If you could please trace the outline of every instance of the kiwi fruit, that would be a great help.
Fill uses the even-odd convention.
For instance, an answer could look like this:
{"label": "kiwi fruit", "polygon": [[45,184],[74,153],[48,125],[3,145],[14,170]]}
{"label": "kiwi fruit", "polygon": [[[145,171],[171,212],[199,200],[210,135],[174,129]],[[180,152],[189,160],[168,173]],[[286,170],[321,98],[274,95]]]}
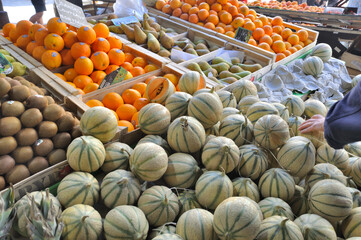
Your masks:
{"label": "kiwi fruit", "polygon": [[3,176],[0,176],[0,191],[4,189],[6,185],[6,184],[5,180]]}
{"label": "kiwi fruit", "polygon": [[30,96],[26,101],[26,107],[29,108],[36,108],[42,111],[48,106],[48,103],[47,98],[41,95],[33,95],[35,96]]}
{"label": "kiwi fruit", "polygon": [[9,116],[17,117],[21,115],[25,110],[25,108],[23,104],[21,102],[17,101],[7,101],[3,103],[1,107],[2,112],[2,116],[5,117],[11,117]]}
{"label": "kiwi fruit", "polygon": [[7,94],[8,94],[9,90],[10,92],[11,87],[10,83],[6,80],[2,78],[0,80],[0,98],[1,98]]}
{"label": "kiwi fruit", "polygon": [[57,133],[58,131],[58,127],[54,122],[50,121],[42,121],[38,126],[38,133],[40,138],[50,138],[54,137]]}
{"label": "kiwi fruit", "polygon": [[18,76],[19,77],[15,77],[12,79],[17,80],[23,85],[28,87],[29,88],[33,86],[33,84],[27,80],[22,77]]}
{"label": "kiwi fruit", "polygon": [[28,168],[24,165],[20,164],[22,165],[16,165],[11,171],[7,173],[5,177],[7,182],[10,183],[15,184],[29,177],[30,176],[30,172]]}
{"label": "kiwi fruit", "polygon": [[34,152],[37,156],[47,156],[53,149],[53,142],[49,139],[38,139],[34,144],[33,146]]}
{"label": "kiwi fruit", "polygon": [[6,137],[7,136],[12,136],[19,132],[21,129],[21,123],[19,119],[15,117],[5,117],[1,119],[0,120],[0,136]]}
{"label": "kiwi fruit", "polygon": [[32,128],[25,128],[21,130],[16,134],[16,139],[19,146],[30,146],[38,139],[38,135],[36,130]]}
{"label": "kiwi fruit", "polygon": [[29,170],[31,174],[34,174],[43,170],[47,168],[48,168],[49,164],[47,160],[43,157],[36,157],[30,161],[27,165]]}
{"label": "kiwi fruit", "polygon": [[75,126],[72,131],[71,134],[72,138],[74,139],[78,137],[82,136],[82,131],[81,133],[80,125],[76,126]]}
{"label": "kiwi fruit", "polygon": [[15,150],[17,147],[17,143],[14,137],[2,137],[4,138],[0,138],[0,155],[3,155],[8,154]]}
{"label": "kiwi fruit", "polygon": [[[9,95],[10,99],[22,102],[26,100],[30,97],[30,89],[27,87],[23,85],[19,85],[21,86],[16,86],[12,87],[10,91],[9,90]],[[19,83],[21,84],[20,81]]]}
{"label": "kiwi fruit", "polygon": [[42,114],[39,109],[35,108],[32,108],[27,110],[22,114],[20,119],[23,126],[26,127],[30,128],[35,127],[40,123],[42,122],[43,118]]}
{"label": "kiwi fruit", "polygon": [[54,148],[59,149],[66,149],[71,142],[72,138],[70,134],[67,132],[61,132],[63,133],[59,133],[52,138],[53,144],[54,144]]}
{"label": "kiwi fruit", "polygon": [[10,83],[11,87],[19,86],[23,86],[22,85],[19,81],[11,79],[7,81]]}
{"label": "kiwi fruit", "polygon": [[37,93],[39,95],[45,96],[44,95],[44,94],[42,90],[38,87],[36,86],[32,86],[31,89]]}
{"label": "kiwi fruit", "polygon": [[66,151],[63,149],[55,149],[47,156],[50,165],[54,165],[63,161],[66,160]]}
{"label": "kiwi fruit", "polygon": [[56,121],[58,128],[59,132],[68,132],[72,130],[74,126],[75,122],[75,120],[71,113],[70,112],[66,112],[60,119]]}
{"label": "kiwi fruit", "polygon": [[39,95],[36,91],[30,88],[30,96],[32,96]]}
{"label": "kiwi fruit", "polygon": [[2,155],[4,156],[0,156],[0,175],[3,175],[7,173],[14,167],[16,162],[15,161],[11,156],[7,155]]}
{"label": "kiwi fruit", "polygon": [[46,97],[48,101],[48,105],[56,103],[55,102],[55,101],[53,97],[49,96],[44,96]]}
{"label": "kiwi fruit", "polygon": [[12,157],[15,159],[16,163],[25,163],[32,159],[34,154],[31,146],[23,146],[15,149],[12,154]]}
{"label": "kiwi fruit", "polygon": [[52,121],[54,122],[61,118],[65,113],[65,112],[64,108],[57,104],[49,104],[43,111],[43,116],[45,120]]}
{"label": "kiwi fruit", "polygon": [[43,88],[39,88],[41,91],[43,95],[49,95],[49,93],[47,89]]}

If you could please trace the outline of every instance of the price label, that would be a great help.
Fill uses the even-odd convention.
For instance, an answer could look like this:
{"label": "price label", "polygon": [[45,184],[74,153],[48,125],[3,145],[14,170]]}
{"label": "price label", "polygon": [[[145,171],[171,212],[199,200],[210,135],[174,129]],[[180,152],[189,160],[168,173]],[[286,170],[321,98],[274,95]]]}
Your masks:
{"label": "price label", "polygon": [[122,24],[128,24],[138,22],[140,21],[134,16],[127,16],[129,17],[118,18],[110,20],[112,21],[114,25],[119,26]]}
{"label": "price label", "polygon": [[85,26],[90,25],[89,24],[86,19],[85,15],[82,8],[71,3],[65,0],[54,0],[56,8],[59,14],[61,20],[65,23],[78,28],[82,26]]}
{"label": "price label", "polygon": [[249,30],[244,28],[238,27],[237,31],[235,35],[235,39],[248,43],[249,40],[253,33],[253,32]]}
{"label": "price label", "polygon": [[112,72],[105,76],[105,77],[99,86],[98,90],[99,89],[104,88],[113,84],[115,84],[123,81],[125,78],[127,74],[127,70],[125,70],[125,69],[121,67],[116,70]]}
{"label": "price label", "polygon": [[2,53],[0,53],[0,73],[3,73],[8,74],[12,72],[13,71],[13,67],[12,65]]}

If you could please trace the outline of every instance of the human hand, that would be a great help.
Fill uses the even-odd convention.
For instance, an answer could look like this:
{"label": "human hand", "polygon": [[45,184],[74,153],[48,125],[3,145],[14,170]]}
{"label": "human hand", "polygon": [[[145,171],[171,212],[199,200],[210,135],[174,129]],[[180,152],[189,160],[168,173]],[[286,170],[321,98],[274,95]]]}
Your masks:
{"label": "human hand", "polygon": [[311,132],[324,131],[324,123],[325,119],[322,115],[316,114],[318,115],[315,115],[310,119],[306,121],[299,126],[299,131],[302,133],[307,133]]}

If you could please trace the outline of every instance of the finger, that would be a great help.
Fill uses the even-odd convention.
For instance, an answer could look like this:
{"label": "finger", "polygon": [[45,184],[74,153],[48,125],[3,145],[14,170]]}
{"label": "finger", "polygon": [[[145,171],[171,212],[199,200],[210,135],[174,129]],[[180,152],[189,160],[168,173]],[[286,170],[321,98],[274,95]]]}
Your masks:
{"label": "finger", "polygon": [[310,119],[321,119],[325,117],[321,116],[323,115],[317,114],[311,117],[313,118]]}
{"label": "finger", "polygon": [[307,128],[300,130],[302,129],[299,129],[300,133],[308,133],[316,131],[315,130],[313,126]]}
{"label": "finger", "polygon": [[309,127],[313,125],[315,123],[311,122],[306,122],[302,123],[299,127],[299,129],[304,129]]}

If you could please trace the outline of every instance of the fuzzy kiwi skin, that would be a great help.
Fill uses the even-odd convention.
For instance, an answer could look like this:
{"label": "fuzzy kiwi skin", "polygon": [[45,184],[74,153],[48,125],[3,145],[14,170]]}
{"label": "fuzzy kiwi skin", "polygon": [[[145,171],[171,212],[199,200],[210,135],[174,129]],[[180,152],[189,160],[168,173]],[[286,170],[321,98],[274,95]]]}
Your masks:
{"label": "fuzzy kiwi skin", "polygon": [[23,113],[20,118],[21,120],[22,125],[27,128],[31,128],[35,127],[42,122],[43,118],[42,114],[39,109],[35,108],[30,108]]}
{"label": "fuzzy kiwi skin", "polygon": [[50,153],[49,153],[47,157],[50,165],[54,165],[61,162],[66,160],[66,151],[63,149],[55,149]]}
{"label": "fuzzy kiwi skin", "polygon": [[8,80],[7,80],[11,86],[12,87],[18,86],[22,86],[22,85],[19,81],[11,79],[10,79]]}
{"label": "fuzzy kiwi skin", "polygon": [[44,119],[48,121],[52,121],[54,122],[61,118],[65,113],[64,107],[63,109],[60,105],[54,104],[49,104],[43,111],[43,115]]}
{"label": "fuzzy kiwi skin", "polygon": [[[29,88],[23,85],[18,85],[20,86],[16,86],[12,87],[8,94],[9,94],[10,99],[18,101],[23,102],[29,98],[31,94]],[[19,83],[21,84],[20,81]]]}
{"label": "fuzzy kiwi skin", "polygon": [[0,98],[1,98],[7,94],[8,94],[9,90],[10,92],[11,87],[10,83],[6,80],[3,78],[1,78],[0,81]]}
{"label": "fuzzy kiwi skin", "polygon": [[61,132],[63,133],[59,133],[52,138],[52,140],[54,144],[54,148],[59,149],[66,149],[71,142],[72,138],[70,134],[66,132]]}
{"label": "fuzzy kiwi skin", "polygon": [[7,173],[13,169],[15,165],[15,161],[11,156],[7,155],[2,155],[4,156],[0,156],[0,175],[3,175]]}
{"label": "fuzzy kiwi skin", "polygon": [[10,183],[15,184],[29,177],[30,176],[30,172],[26,166],[21,164],[20,165],[16,165],[11,171],[7,173],[5,177],[7,182]]}
{"label": "fuzzy kiwi skin", "polygon": [[15,150],[17,147],[17,143],[15,138],[13,137],[2,137],[4,138],[0,138],[0,155],[3,155],[8,154]]}
{"label": "fuzzy kiwi skin", "polygon": [[34,174],[43,170],[49,167],[49,163],[48,162],[44,157],[39,157],[39,156],[34,158],[30,161],[29,161],[27,165],[29,170],[31,174]]}
{"label": "fuzzy kiwi skin", "polygon": [[53,149],[53,142],[49,139],[38,139],[33,145],[34,153],[38,156],[44,156],[44,157],[48,155]]}
{"label": "fuzzy kiwi skin", "polygon": [[37,108],[41,111],[42,111],[48,106],[48,102],[47,98],[41,95],[35,95],[27,98],[26,103],[26,107],[29,108]]}
{"label": "fuzzy kiwi skin", "polygon": [[56,124],[54,122],[48,121],[42,121],[38,126],[38,130],[39,138],[50,138],[54,137],[57,133],[58,132],[58,128]]}
{"label": "fuzzy kiwi skin", "polygon": [[0,120],[0,136],[6,137],[8,136],[12,136],[18,133],[21,129],[21,123],[19,119],[15,117],[5,117],[1,119]]}
{"label": "fuzzy kiwi skin", "polygon": [[75,120],[73,116],[70,112],[66,112],[60,119],[55,122],[57,123],[59,132],[68,132],[72,130],[75,124]]}
{"label": "fuzzy kiwi skin", "polygon": [[17,117],[21,115],[25,110],[25,108],[23,104],[21,102],[17,101],[7,101],[3,103],[1,107],[2,112],[2,116],[5,117]]}
{"label": "fuzzy kiwi skin", "polygon": [[46,96],[46,97],[48,101],[48,105],[52,104],[56,104],[55,103],[54,97],[53,99],[51,96]]}
{"label": "fuzzy kiwi skin", "polygon": [[15,159],[16,163],[20,164],[25,163],[29,161],[33,158],[34,153],[32,147],[30,146],[21,146],[23,147],[19,147],[12,152],[12,157]]}
{"label": "fuzzy kiwi skin", "polygon": [[32,128],[23,128],[23,129],[19,131],[16,135],[16,139],[19,146],[30,146],[38,139],[38,135],[36,130]]}
{"label": "fuzzy kiwi skin", "polygon": [[5,179],[3,176],[0,176],[0,191],[4,189],[5,189],[6,184]]}

